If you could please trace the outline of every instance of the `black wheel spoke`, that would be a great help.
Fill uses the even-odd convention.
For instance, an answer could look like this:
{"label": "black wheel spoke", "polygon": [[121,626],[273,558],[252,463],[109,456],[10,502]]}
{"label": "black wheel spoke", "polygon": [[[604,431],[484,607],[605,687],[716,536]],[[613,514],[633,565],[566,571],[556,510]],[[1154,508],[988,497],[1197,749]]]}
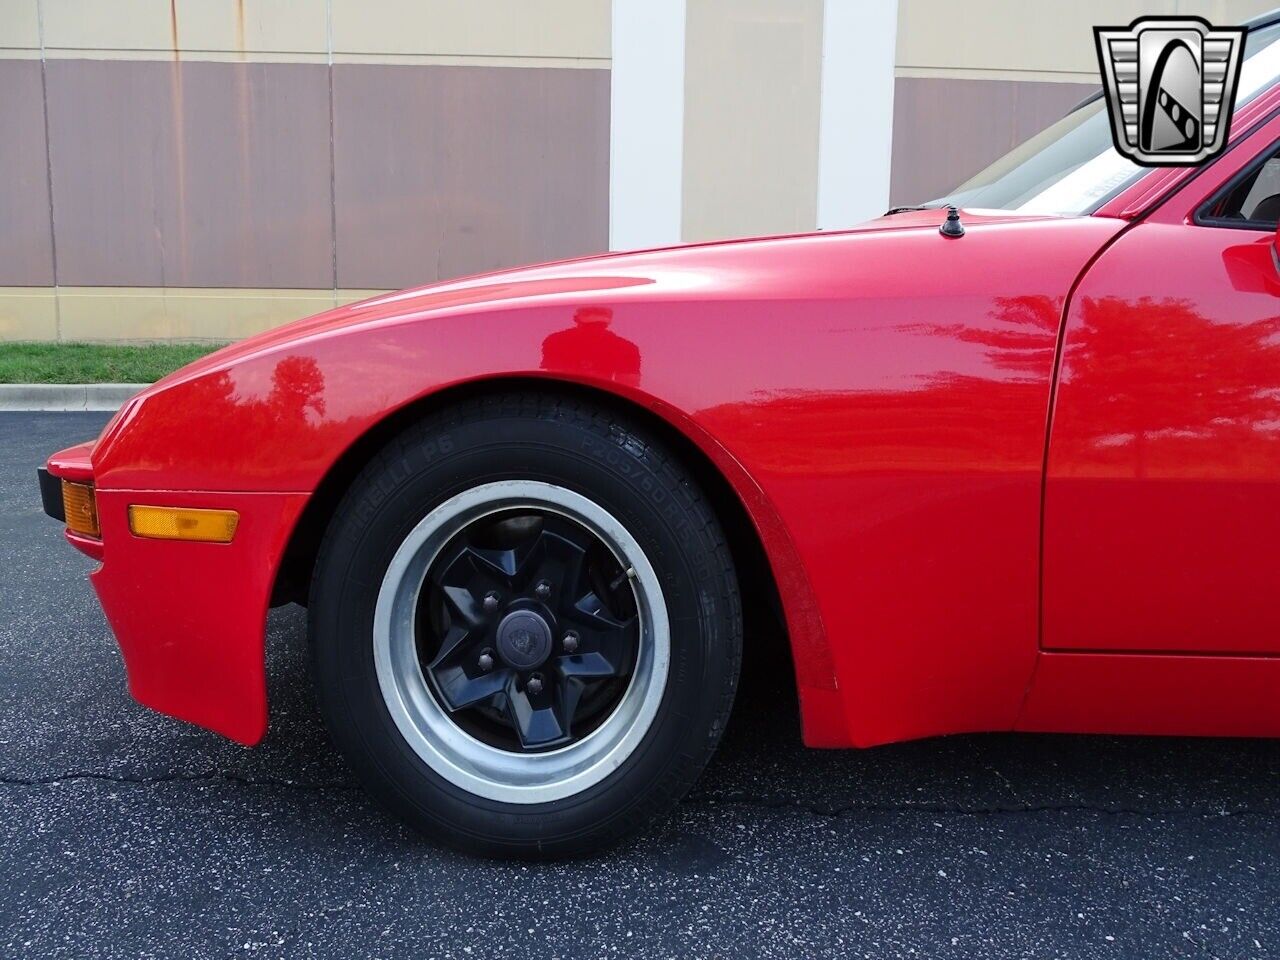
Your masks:
{"label": "black wheel spoke", "polygon": [[467,650],[471,645],[472,634],[468,629],[458,625],[454,625],[449,629],[441,643],[433,659],[428,665],[427,669],[434,671],[447,663],[452,664],[456,663],[460,654]]}
{"label": "black wheel spoke", "polygon": [[461,666],[452,666],[433,671],[438,688],[449,709],[455,711],[485,703],[504,691],[514,674],[506,669],[498,669],[470,677]]}
{"label": "black wheel spoke", "polygon": [[556,691],[558,716],[565,727],[566,736],[572,736],[572,723],[584,690],[584,685],[581,680],[570,677],[560,677],[556,684]]}
{"label": "black wheel spoke", "polygon": [[557,668],[563,677],[583,680],[607,678],[621,675],[621,670],[611,661],[599,653],[590,653],[565,656],[558,662]]}
{"label": "black wheel spoke", "polygon": [[580,597],[567,613],[567,617],[591,629],[606,631],[621,630],[634,621],[634,617],[623,620],[613,614],[593,590]]}
{"label": "black wheel spoke", "polygon": [[634,660],[636,638],[638,634],[638,620],[633,618],[625,623],[619,623],[615,629],[601,630],[574,628],[579,639],[577,648],[573,653],[562,656],[556,666],[562,676],[589,679],[628,675]]}
{"label": "black wheel spoke", "polygon": [[445,586],[440,590],[452,616],[459,618],[470,628],[479,627],[484,621],[484,615],[482,599],[476,596],[468,588],[457,586]]}
{"label": "black wheel spoke", "polygon": [[508,578],[495,560],[495,555],[506,551],[482,551],[469,546],[460,546],[449,559],[433,572],[433,580],[441,589],[450,603],[460,614],[469,619],[480,617],[482,599],[488,592],[508,589]]}
{"label": "black wheel spoke", "polygon": [[506,697],[508,713],[524,748],[539,748],[548,746],[568,736],[568,726],[559,715],[556,690],[544,687],[538,694],[529,693],[527,684],[522,685],[513,675],[506,684]]}
{"label": "black wheel spoke", "polygon": [[515,577],[527,561],[533,548],[533,541],[528,541],[518,546],[505,549],[487,549],[473,546],[469,548],[472,562],[479,569],[487,568],[494,575],[509,581]]}
{"label": "black wheel spoke", "polygon": [[564,596],[573,596],[582,580],[586,549],[570,536],[576,531],[569,530],[566,524],[550,519],[545,522],[531,551],[521,581],[521,585],[530,585],[544,581],[552,586],[557,595],[551,598],[552,604],[558,604]]}

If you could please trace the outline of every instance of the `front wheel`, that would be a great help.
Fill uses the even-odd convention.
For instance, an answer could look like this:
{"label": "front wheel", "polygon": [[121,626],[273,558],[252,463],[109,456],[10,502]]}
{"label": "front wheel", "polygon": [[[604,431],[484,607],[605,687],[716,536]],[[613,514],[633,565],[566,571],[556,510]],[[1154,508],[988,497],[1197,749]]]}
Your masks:
{"label": "front wheel", "polygon": [[601,410],[534,393],[472,401],[424,421],[397,438],[363,471],[339,508],[322,545],[313,581],[310,614],[320,705],[335,741],[369,789],[412,824],[453,845],[485,854],[548,857],[585,853],[622,838],[665,810],[689,788],[715,748],[731,707],[741,656],[741,613],[734,572],[722,532],[704,496],[673,456],[633,426]]}

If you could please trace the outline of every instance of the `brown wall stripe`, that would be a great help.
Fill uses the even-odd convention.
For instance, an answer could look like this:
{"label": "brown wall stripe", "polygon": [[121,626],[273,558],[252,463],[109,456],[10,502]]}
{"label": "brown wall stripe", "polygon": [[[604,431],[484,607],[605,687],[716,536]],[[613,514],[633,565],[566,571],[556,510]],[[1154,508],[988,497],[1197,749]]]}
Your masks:
{"label": "brown wall stripe", "polygon": [[[0,188],[0,286],[307,288],[388,288],[606,248],[608,222],[609,82],[608,70],[472,66],[124,60],[50,60],[46,62],[49,138],[46,148],[39,60],[0,60]],[[53,180],[53,231],[59,252],[55,279],[51,252],[49,169]]]}
{"label": "brown wall stripe", "polygon": [[392,287],[604,250],[608,239],[609,72],[600,70],[442,66],[423,67],[341,64],[334,66],[335,183],[338,287]]}
{"label": "brown wall stripe", "polygon": [[0,60],[0,286],[46,286],[53,283],[50,207],[41,72],[39,60]]}
{"label": "brown wall stripe", "polygon": [[59,258],[58,281],[61,285],[323,287],[333,286],[329,206],[327,79],[325,66],[304,64],[52,60],[47,63],[52,178],[55,185],[55,227]]}

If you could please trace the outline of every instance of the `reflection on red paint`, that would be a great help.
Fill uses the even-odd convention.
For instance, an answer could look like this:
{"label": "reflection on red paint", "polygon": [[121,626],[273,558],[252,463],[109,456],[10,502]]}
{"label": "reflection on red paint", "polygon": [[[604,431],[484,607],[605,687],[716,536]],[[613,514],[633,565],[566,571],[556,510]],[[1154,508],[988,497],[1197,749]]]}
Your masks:
{"label": "reflection on red paint", "polygon": [[1124,236],[1099,259],[1082,283],[1066,328],[1060,387],[1054,414],[1045,503],[1045,644],[1051,648],[1222,653],[1280,652],[1280,570],[1273,560],[1280,539],[1280,320],[1269,234],[1145,223]]}
{"label": "reflection on red paint", "polygon": [[198,452],[202,469],[235,470],[252,477],[258,467],[253,456],[246,456],[246,446],[277,450],[280,456],[306,458],[324,455],[343,434],[346,424],[326,418],[325,377],[315,357],[289,354],[275,360],[270,367],[269,388],[264,394],[239,391],[234,373],[224,370],[182,384],[183,406],[170,406],[156,412],[157,419],[148,420],[146,433],[138,429],[136,423],[127,423],[115,432],[111,446],[112,456],[135,457],[140,471],[163,468],[149,438],[153,429],[170,430],[175,437],[190,425],[190,409],[202,410],[200,425],[180,442]]}
{"label": "reflection on red paint", "polygon": [[997,297],[986,314],[969,321],[909,323],[901,326],[901,349],[911,354],[915,337],[936,347],[950,343],[955,349],[938,352],[964,358],[969,371],[938,369],[920,372],[918,378],[891,389],[759,392],[747,400],[707,410],[701,415],[713,434],[735,436],[749,431],[766,456],[769,469],[818,474],[860,474],[896,471],[990,472],[994,470],[1038,470],[1042,459],[1045,408],[1062,301],[1058,296]]}
{"label": "reflection on red paint", "polygon": [[608,330],[613,311],[608,307],[586,306],[576,309],[573,315],[574,327],[551,334],[543,340],[541,354],[541,369],[548,372],[573,370],[577,375],[633,387],[640,386],[641,360],[638,345]]}
{"label": "reflection on red paint", "polygon": [[1144,297],[1131,301],[1110,297],[1083,297],[1068,334],[1063,363],[1063,403],[1053,451],[1056,476],[1131,478],[1217,476],[1229,479],[1276,479],[1280,471],[1280,361],[1280,316],[1263,315],[1238,322],[1215,322],[1186,299]]}

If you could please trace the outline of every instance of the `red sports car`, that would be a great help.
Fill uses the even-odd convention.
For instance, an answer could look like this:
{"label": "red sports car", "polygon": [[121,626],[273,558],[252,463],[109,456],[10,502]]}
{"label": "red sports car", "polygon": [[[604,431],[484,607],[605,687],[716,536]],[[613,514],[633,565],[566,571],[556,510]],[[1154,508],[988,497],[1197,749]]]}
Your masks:
{"label": "red sports car", "polygon": [[847,231],[683,246],[529,267],[376,297],[239,342],[171,375],[128,402],[97,440],[52,455],[40,478],[47,511],[65,521],[67,540],[103,563],[90,575],[124,655],[131,693],[145,705],[253,745],[267,730],[263,621],[271,604],[306,603],[320,704],[334,739],[369,789],[416,826],[461,847],[499,855],[556,856],[593,849],[638,829],[687,791],[713,752],[733,706],[747,617],[776,617],[790,649],[807,745],[844,748],[961,731],[1077,731],[1280,736],[1280,96],[1280,22],[1251,29],[1228,150],[1203,168],[1140,169],[1115,152],[1103,100],[1095,98],[946,197]]}

